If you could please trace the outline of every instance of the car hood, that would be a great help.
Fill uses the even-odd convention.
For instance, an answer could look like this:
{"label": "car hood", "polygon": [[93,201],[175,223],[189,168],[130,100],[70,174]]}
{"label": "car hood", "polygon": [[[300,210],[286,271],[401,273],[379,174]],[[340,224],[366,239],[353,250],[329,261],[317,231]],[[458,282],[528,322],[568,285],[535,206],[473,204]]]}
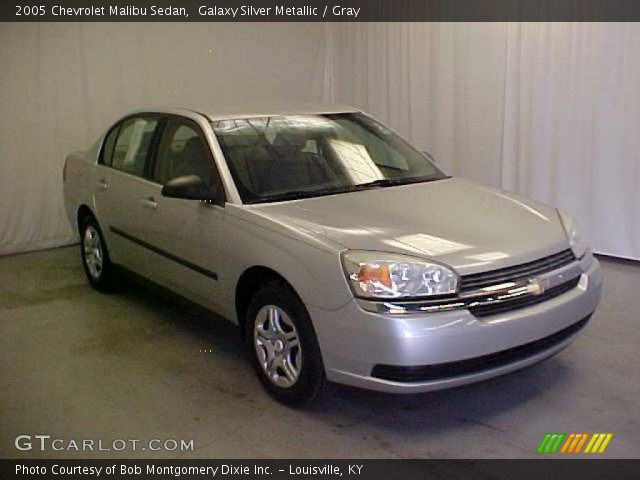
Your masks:
{"label": "car hood", "polygon": [[346,249],[361,249],[393,252],[434,259],[453,267],[462,275],[527,262],[568,248],[568,242],[557,212],[552,208],[503,191],[483,186],[459,178],[449,178],[437,181],[382,188],[277,203],[260,206],[261,213],[280,223],[302,229],[304,233],[323,237]]}

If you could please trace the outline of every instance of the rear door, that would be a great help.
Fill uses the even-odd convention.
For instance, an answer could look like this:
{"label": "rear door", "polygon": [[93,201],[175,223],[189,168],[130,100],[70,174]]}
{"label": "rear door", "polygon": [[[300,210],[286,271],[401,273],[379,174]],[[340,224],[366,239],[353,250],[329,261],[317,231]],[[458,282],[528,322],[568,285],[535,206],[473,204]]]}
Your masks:
{"label": "rear door", "polygon": [[142,234],[142,221],[153,208],[153,203],[148,199],[157,191],[157,186],[146,178],[152,154],[156,148],[164,118],[155,114],[131,116],[121,121],[107,134],[94,177],[94,194],[98,220],[107,240],[107,244],[113,261],[150,278],[154,272],[153,263],[155,259],[153,253],[138,243],[132,242],[130,238],[139,238]]}

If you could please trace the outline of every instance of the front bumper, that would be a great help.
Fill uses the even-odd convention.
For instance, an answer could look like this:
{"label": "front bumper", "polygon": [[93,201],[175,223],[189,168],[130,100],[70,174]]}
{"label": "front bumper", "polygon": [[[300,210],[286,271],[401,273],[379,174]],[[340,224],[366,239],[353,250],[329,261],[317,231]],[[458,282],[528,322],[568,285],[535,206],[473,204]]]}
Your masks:
{"label": "front bumper", "polygon": [[[353,300],[339,310],[333,311],[309,307],[322,352],[327,378],[332,381],[374,390],[398,393],[415,393],[447,388],[483,380],[531,365],[557,353],[567,346],[579,334],[578,322],[585,320],[593,313],[599,301],[602,287],[602,277],[598,261],[589,254],[580,261],[582,272],[576,287],[552,299],[532,306],[484,317],[476,317],[467,310],[457,310],[435,313],[385,314],[365,311]],[[429,375],[428,380],[402,381],[390,380],[394,375],[379,375],[380,367],[376,368],[376,376],[372,375],[375,366],[385,366],[407,371],[444,364],[460,365],[462,360],[475,366],[470,370],[442,368],[439,375]],[[496,361],[497,353],[519,351],[518,355],[503,355],[503,361]],[[521,347],[534,344],[538,347],[526,349]]]}

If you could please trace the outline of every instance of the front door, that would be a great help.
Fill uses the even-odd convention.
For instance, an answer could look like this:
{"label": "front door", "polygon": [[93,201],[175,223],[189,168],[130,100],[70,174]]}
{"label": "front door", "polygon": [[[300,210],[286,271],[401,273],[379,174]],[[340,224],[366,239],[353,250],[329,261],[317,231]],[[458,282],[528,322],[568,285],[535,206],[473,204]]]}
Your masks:
{"label": "front door", "polygon": [[[164,127],[157,151],[149,172],[149,182],[141,191],[139,209],[143,213],[137,226],[138,238],[153,255],[152,279],[164,286],[208,307],[219,310],[221,301],[217,278],[219,273],[222,225],[224,213],[224,191],[219,178],[210,149],[199,126],[190,119],[170,115]],[[214,186],[220,194],[217,202],[208,202],[162,197],[162,185],[174,178],[193,174],[200,176],[207,185]]]}

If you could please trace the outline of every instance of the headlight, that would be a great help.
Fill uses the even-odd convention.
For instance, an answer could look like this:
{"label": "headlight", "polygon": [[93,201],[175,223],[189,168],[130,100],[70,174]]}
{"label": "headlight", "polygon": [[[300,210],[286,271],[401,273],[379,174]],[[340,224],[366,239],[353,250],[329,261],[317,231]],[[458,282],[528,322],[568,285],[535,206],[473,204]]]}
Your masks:
{"label": "headlight", "polygon": [[454,271],[442,265],[406,255],[371,251],[349,251],[343,254],[343,264],[346,276],[356,296],[366,298],[389,299],[423,297],[456,293],[458,282],[458,276]]}
{"label": "headlight", "polygon": [[564,228],[571,248],[575,256],[579,259],[583,257],[588,250],[588,246],[584,243],[580,237],[573,221],[571,217],[564,213],[558,210],[559,215]]}

